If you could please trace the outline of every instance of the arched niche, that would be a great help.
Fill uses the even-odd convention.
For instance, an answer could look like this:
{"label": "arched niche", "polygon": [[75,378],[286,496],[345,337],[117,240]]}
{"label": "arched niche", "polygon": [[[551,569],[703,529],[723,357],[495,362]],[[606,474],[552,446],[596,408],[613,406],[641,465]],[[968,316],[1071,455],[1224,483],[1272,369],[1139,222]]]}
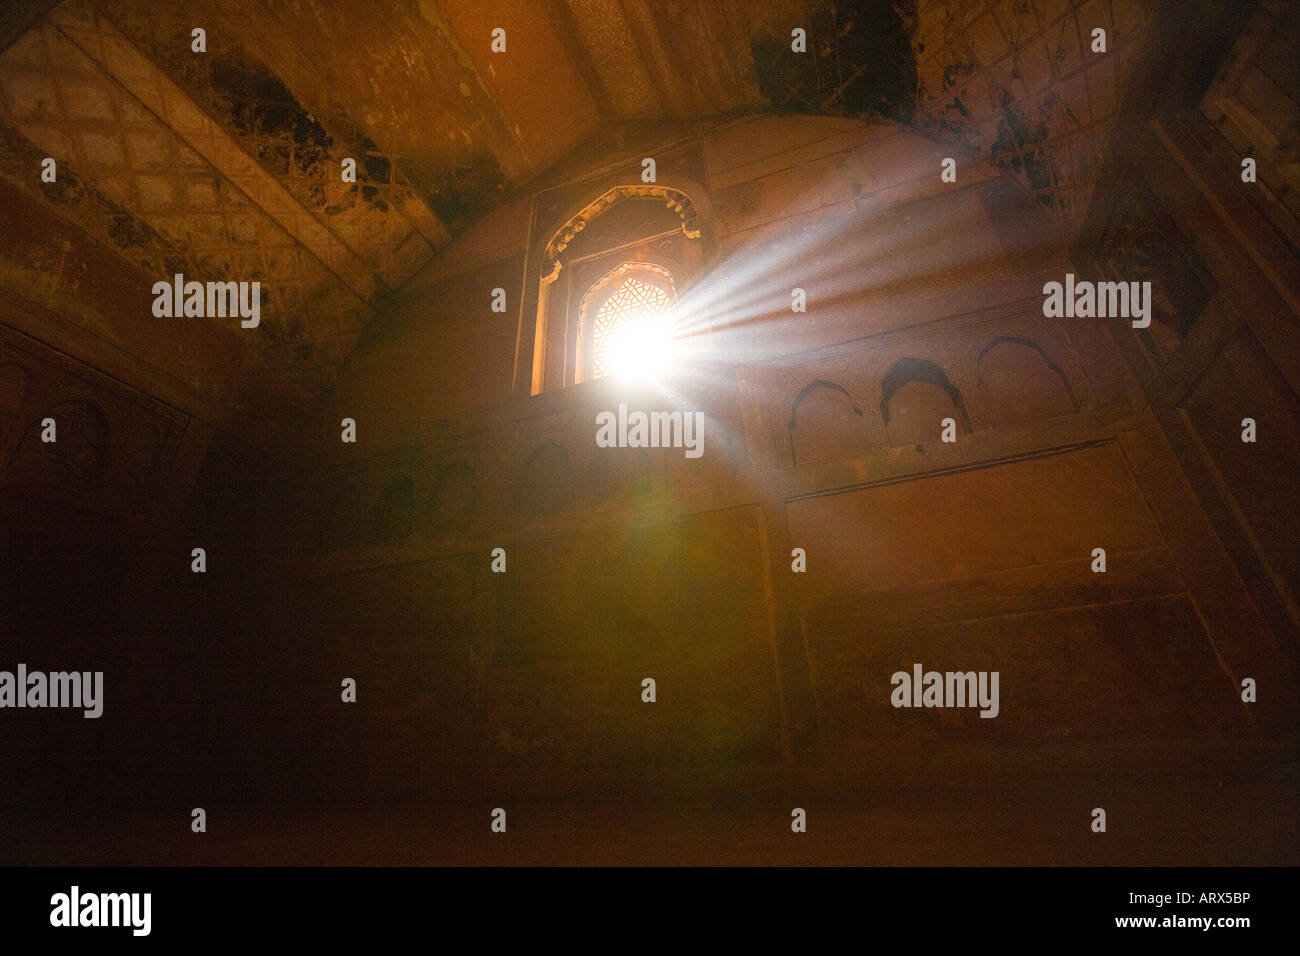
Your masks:
{"label": "arched niche", "polygon": [[788,428],[793,464],[805,462],[859,455],[867,449],[867,439],[862,410],[858,407],[845,387],[833,381],[819,379],[805,385],[796,395],[792,403]]}
{"label": "arched niche", "polygon": [[891,445],[898,446],[936,441],[941,438],[944,418],[954,418],[959,431],[971,432],[970,419],[959,391],[950,381],[945,370],[930,360],[908,357],[897,361],[887,370],[882,380],[881,416]]}
{"label": "arched niche", "polygon": [[1028,339],[1014,336],[1001,336],[987,344],[978,356],[976,388],[979,396],[979,406],[990,427],[997,427],[1023,421],[1053,417],[1078,411],[1078,406],[1063,370],[1054,362],[1042,347]]}

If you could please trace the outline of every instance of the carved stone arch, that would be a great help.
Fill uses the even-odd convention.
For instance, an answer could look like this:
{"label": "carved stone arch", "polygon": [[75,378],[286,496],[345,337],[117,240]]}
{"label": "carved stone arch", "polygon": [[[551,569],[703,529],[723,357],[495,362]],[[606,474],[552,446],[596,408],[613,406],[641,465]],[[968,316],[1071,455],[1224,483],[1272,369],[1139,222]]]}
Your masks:
{"label": "carved stone arch", "polygon": [[[607,271],[624,262],[646,262],[665,267],[672,275],[676,298],[686,295],[700,276],[713,249],[710,231],[710,199],[701,183],[675,176],[672,185],[609,180],[572,189],[569,205],[547,203],[545,217],[530,233],[536,281],[536,319],[530,348],[532,363],[529,385],[532,394],[589,382],[578,342],[582,298]],[[524,368],[517,366],[516,388],[523,388]]]}
{"label": "carved stone arch", "polygon": [[676,290],[671,272],[666,268],[658,264],[649,262],[625,262],[610,270],[588,289],[581,300],[580,314],[585,317],[593,311],[598,310],[603,301],[619,288],[625,278],[631,276],[660,287],[668,294],[671,299],[676,299]]}
{"label": "carved stone arch", "polygon": [[952,385],[945,370],[934,361],[913,357],[903,357],[894,362],[887,370],[882,378],[881,387],[882,392],[881,407],[882,417],[887,424],[890,418],[889,403],[895,393],[909,382],[918,381],[928,382],[938,386],[946,391],[956,406],[961,400],[960,393],[956,387]]}
{"label": "carved stone arch", "polygon": [[[893,363],[882,377],[880,412],[892,444],[904,445],[925,440],[936,440],[940,434],[940,422],[926,423],[925,429],[918,434],[909,423],[897,422],[891,430],[891,418],[897,418],[890,406],[896,396],[910,385],[928,386],[941,391],[951,403],[951,415],[944,414],[939,417],[954,417],[962,431],[969,433],[973,430],[969,415],[959,389],[953,385],[944,369],[933,361],[914,357],[904,357]],[[929,410],[937,414],[941,412],[947,413],[947,408],[936,407]],[[932,430],[933,439],[928,438]]]}
{"label": "carved stone arch", "polygon": [[[818,378],[804,385],[792,399],[790,418],[787,426],[792,463],[850,456],[865,451],[867,443],[863,410],[859,407],[846,387],[828,379]],[[806,415],[803,423],[799,422],[799,412],[806,402],[817,406],[812,416]]]}
{"label": "carved stone arch", "polygon": [[999,345],[1006,343],[1016,344],[1030,348],[1041,356],[1047,369],[1060,377],[1063,385],[1077,411],[1078,401],[1075,395],[1068,376],[1063,368],[1054,360],[1049,352],[1041,344],[1026,337],[1008,334],[997,336],[988,342],[980,351],[977,356],[976,363],[977,368],[986,355]]}
{"label": "carved stone arch", "polygon": [[839,383],[829,380],[820,378],[809,382],[798,391],[791,403],[791,415],[788,425],[791,430],[795,427],[797,412],[804,400],[817,388],[827,388],[842,392],[849,402],[852,409],[859,417],[863,416],[863,411],[853,400],[852,396],[848,389]]}
{"label": "carved stone arch", "polygon": [[[1079,404],[1067,375],[1044,348],[1033,340],[1018,335],[999,335],[990,340],[979,352],[976,359],[976,383],[983,415],[991,426],[996,427],[1016,422],[1077,412]],[[998,350],[1029,349],[1042,360],[1042,373],[1033,368],[1016,371],[1013,385],[987,381],[984,361]]]}
{"label": "carved stone arch", "polygon": [[542,270],[542,283],[553,282],[562,269],[561,256],[573,239],[593,220],[620,203],[630,200],[659,200],[679,216],[683,234],[690,239],[701,238],[700,216],[693,198],[681,189],[655,184],[633,184],[612,187],[568,218],[552,235],[545,248]]}
{"label": "carved stone arch", "polygon": [[1043,358],[1048,367],[1060,374],[1064,375],[1063,371],[1051,358],[1047,350],[1033,340],[1021,336],[1009,334],[1001,334],[994,337],[981,348],[976,357],[977,365],[994,348],[1003,343],[1013,343],[1026,346],[1038,352]]}

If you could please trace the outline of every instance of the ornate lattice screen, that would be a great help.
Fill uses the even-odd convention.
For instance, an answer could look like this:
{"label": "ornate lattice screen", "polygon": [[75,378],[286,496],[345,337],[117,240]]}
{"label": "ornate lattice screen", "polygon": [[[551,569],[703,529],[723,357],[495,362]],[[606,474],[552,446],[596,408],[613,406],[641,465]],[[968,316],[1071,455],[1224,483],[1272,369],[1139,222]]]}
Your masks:
{"label": "ornate lattice screen", "polygon": [[669,294],[657,286],[629,276],[600,307],[591,327],[593,358],[592,379],[602,378],[609,373],[609,347],[619,332],[638,322],[662,320],[672,304]]}

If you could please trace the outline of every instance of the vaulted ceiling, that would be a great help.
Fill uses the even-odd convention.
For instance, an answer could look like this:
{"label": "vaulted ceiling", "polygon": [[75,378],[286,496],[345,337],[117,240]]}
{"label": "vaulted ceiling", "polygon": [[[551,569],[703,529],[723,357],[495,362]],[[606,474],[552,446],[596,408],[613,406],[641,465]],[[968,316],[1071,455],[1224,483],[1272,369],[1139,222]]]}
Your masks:
{"label": "vaulted ceiling", "polygon": [[[0,18],[0,175],[154,280],[178,272],[200,279],[262,280],[264,297],[258,347],[265,358],[298,384],[327,389],[378,301],[402,285],[469,223],[607,126],[633,120],[684,119],[766,108],[886,116],[941,134],[1012,171],[1066,219],[1079,214],[1119,103],[1122,76],[1150,15],[1153,0],[904,0],[526,0],[132,0],[13,0]],[[1093,23],[1108,29],[1116,56],[1092,62],[1082,52]],[[58,160],[58,182],[43,184],[36,173],[46,155]],[[808,30],[808,57],[789,50],[794,26]],[[357,160],[357,183],[344,182],[339,172],[346,157]],[[490,48],[495,28],[506,30],[504,55]],[[206,52],[192,51],[194,28],[205,30]]]}
{"label": "vaulted ceiling", "polygon": [[[1017,175],[1042,203],[1053,210],[1069,228],[1080,225],[1101,169],[1101,160],[1120,115],[1126,79],[1133,74],[1157,5],[1156,0],[1090,0],[1081,4],[1059,0],[1006,0],[1000,3],[956,3],[945,0],[920,0],[911,31],[917,58],[918,94],[917,126],[939,137],[950,137],[968,149]],[[1104,30],[1105,55],[1094,52],[1094,30]]]}

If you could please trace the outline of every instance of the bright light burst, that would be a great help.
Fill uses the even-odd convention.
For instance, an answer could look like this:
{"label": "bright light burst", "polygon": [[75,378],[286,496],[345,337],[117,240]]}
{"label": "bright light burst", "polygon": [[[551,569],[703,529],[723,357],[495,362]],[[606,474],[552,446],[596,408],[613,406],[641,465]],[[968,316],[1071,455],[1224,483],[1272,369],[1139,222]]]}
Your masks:
{"label": "bright light burst", "polygon": [[666,317],[672,304],[668,293],[657,286],[629,276],[601,306],[592,325],[593,355],[593,378],[598,379],[610,375],[625,378],[648,380],[663,372],[673,359],[674,349],[671,321]]}
{"label": "bright light burst", "polygon": [[637,316],[630,318],[608,337],[606,347],[606,363],[609,375],[619,378],[653,382],[672,365],[676,351],[669,323],[659,316]]}

